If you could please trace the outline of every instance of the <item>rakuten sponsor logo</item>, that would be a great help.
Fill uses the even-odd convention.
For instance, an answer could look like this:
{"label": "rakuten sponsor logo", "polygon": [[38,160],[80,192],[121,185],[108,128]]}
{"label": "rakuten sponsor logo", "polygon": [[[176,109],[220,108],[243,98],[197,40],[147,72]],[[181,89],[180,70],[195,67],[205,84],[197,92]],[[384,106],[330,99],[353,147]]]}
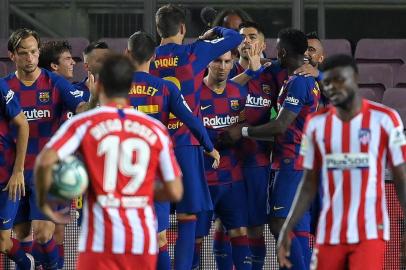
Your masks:
{"label": "rakuten sponsor logo", "polygon": [[46,109],[42,110],[43,109],[32,109],[30,110],[23,110],[24,115],[26,116],[28,122],[29,121],[40,120],[46,118],[51,118],[51,111]]}
{"label": "rakuten sponsor logo", "polygon": [[255,107],[259,108],[266,107],[271,107],[271,100],[264,98],[260,96],[259,97],[251,96],[249,93],[247,96],[246,103],[245,107]]}
{"label": "rakuten sponsor logo", "polygon": [[227,127],[238,122],[239,118],[238,116],[232,116],[228,115],[224,117],[220,117],[216,115],[215,117],[203,117],[203,122],[204,126],[209,127],[216,128],[214,129],[220,128]]}

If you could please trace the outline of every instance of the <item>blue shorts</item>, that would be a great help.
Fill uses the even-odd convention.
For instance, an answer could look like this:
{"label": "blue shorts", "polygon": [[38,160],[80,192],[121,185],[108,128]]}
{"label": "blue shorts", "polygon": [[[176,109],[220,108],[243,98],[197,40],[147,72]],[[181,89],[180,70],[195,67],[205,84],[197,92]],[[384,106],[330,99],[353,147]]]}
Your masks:
{"label": "blue shorts", "polygon": [[157,231],[158,233],[168,229],[169,228],[170,210],[170,203],[168,202],[154,202],[155,212],[157,217],[158,229]]}
{"label": "blue shorts", "polygon": [[49,220],[49,218],[41,212],[37,205],[36,198],[36,193],[33,178],[33,171],[25,171],[25,196],[21,198],[16,217],[14,223],[17,224],[27,222],[34,220]]}
{"label": "blue shorts", "polygon": [[[228,184],[212,186],[209,186],[211,196],[213,201],[214,209],[214,215],[221,220],[224,227],[228,230],[234,229],[242,227],[246,227],[248,222],[248,216],[247,201],[246,190],[245,186],[244,181],[239,181]],[[213,218],[208,215],[209,219],[206,224],[211,224],[211,219]]]}
{"label": "blue shorts", "polygon": [[12,228],[15,221],[16,216],[20,200],[17,199],[15,203],[13,200],[9,199],[9,194],[8,190],[4,191],[2,190],[6,187],[7,183],[5,183],[0,185],[0,230],[8,230]]}
{"label": "blue shorts", "polygon": [[[269,213],[270,217],[283,218],[287,217],[291,207],[299,184],[301,180],[303,175],[303,171],[293,170],[276,170],[272,187],[271,187],[269,203]],[[310,211],[308,210],[304,215],[296,226],[294,231],[299,231],[310,232]]]}
{"label": "blue shorts", "polygon": [[211,211],[204,211],[197,214],[196,230],[195,234],[197,239],[198,238],[202,238],[209,235],[210,230],[212,225],[212,220],[213,222],[214,216],[212,209]]}
{"label": "blue shorts", "polygon": [[244,167],[243,172],[244,180],[247,192],[248,214],[248,227],[259,226],[266,224],[268,220],[267,211],[268,185],[270,174],[270,166],[265,166],[263,167]]}
{"label": "blue shorts", "polygon": [[213,207],[205,176],[203,151],[200,146],[182,146],[175,148],[175,155],[182,171],[183,177],[184,194],[182,200],[176,204],[176,209],[177,213],[194,214],[204,211],[208,211],[213,209]]}

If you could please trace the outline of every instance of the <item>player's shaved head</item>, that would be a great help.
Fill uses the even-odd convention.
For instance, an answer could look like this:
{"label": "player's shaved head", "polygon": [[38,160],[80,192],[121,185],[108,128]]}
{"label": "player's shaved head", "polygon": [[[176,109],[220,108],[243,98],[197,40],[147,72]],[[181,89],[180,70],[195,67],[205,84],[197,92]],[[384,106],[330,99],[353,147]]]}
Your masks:
{"label": "player's shaved head", "polygon": [[319,64],[321,64],[324,60],[324,49],[322,44],[316,32],[312,32],[307,34],[306,35],[306,36],[308,40],[308,47],[304,55],[305,55],[305,60],[307,61],[313,66],[317,68]]}
{"label": "player's shaved head", "polygon": [[104,90],[104,94],[109,98],[120,97],[127,97],[130,88],[132,83],[132,79],[134,70],[133,65],[127,56],[115,54],[108,54],[104,60],[100,70],[98,78],[98,82],[102,85]]}
{"label": "player's shaved head", "polygon": [[353,69],[355,73],[358,73],[358,69],[355,61],[354,58],[348,55],[338,54],[339,55],[334,55],[326,59],[326,60],[321,67],[323,71],[327,71],[338,67],[349,67]]}
{"label": "player's shaved head", "polygon": [[158,9],[155,16],[157,31],[161,38],[166,38],[174,36],[178,33],[182,24],[185,25],[186,19],[185,12],[179,7],[175,5],[169,4],[165,5]]}
{"label": "player's shaved head", "polygon": [[151,59],[154,56],[156,44],[152,37],[150,36],[146,33],[141,31],[138,31],[131,35],[128,41],[128,51],[131,58],[135,63],[139,65],[145,63]]}
{"label": "player's shaved head", "polygon": [[96,41],[98,42],[93,42],[86,47],[83,53],[83,58],[86,69],[92,73],[93,75],[97,74],[106,55],[110,53],[110,50],[107,43],[100,41]]}

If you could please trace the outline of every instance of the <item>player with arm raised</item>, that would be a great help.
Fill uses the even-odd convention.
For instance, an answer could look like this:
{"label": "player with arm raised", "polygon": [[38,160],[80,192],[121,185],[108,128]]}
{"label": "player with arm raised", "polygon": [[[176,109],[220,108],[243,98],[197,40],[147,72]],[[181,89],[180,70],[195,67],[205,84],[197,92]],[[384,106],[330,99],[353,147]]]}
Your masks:
{"label": "player with arm raised", "polygon": [[305,171],[300,185],[296,193],[294,203],[284,224],[278,242],[278,256],[281,267],[290,267],[291,263],[287,257],[290,247],[289,233],[309,206],[317,191],[320,183],[323,191],[323,202],[316,235],[316,246],[313,252],[311,269],[327,270],[356,269],[383,269],[385,246],[385,240],[389,240],[389,218],[386,205],[384,176],[385,167],[388,163],[392,169],[394,182],[401,207],[406,213],[406,141],[403,124],[397,112],[383,105],[359,97],[357,81],[358,70],[353,57],[345,55],[336,55],[326,60],[324,66],[324,77],[322,81],[325,93],[332,105],[325,109],[308,117],[302,141],[301,155]]}
{"label": "player with arm raised", "polygon": [[[186,33],[185,14],[179,7],[172,5],[166,5],[157,10],[156,17],[157,31],[161,38],[161,45],[156,48],[156,57],[151,66],[151,74],[170,80],[179,88],[193,114],[200,118],[200,93],[205,70],[210,62],[241,43],[242,37],[238,32],[220,27],[216,27],[204,34],[199,41],[187,45],[181,45]],[[181,202],[176,205],[178,224],[178,236],[175,248],[175,269],[180,270],[190,270],[192,263],[196,224],[196,214],[202,211],[212,210],[212,205],[208,188],[204,175],[203,154],[198,141],[187,127],[177,118],[169,119],[168,127],[175,145],[175,153],[182,170],[185,188],[185,194]]]}
{"label": "player with arm raised", "polygon": [[100,71],[96,87],[101,105],[100,107],[76,116],[62,126],[49,142],[37,160],[35,174],[39,206],[52,220],[57,220],[61,217],[52,210],[47,201],[47,192],[52,181],[51,172],[53,165],[78,150],[87,168],[90,182],[84,205],[84,216],[79,247],[78,269],[119,270],[133,269],[137,267],[148,270],[155,270],[157,249],[156,222],[153,206],[154,182],[158,175],[162,180],[163,188],[156,193],[159,198],[174,201],[180,201],[183,190],[178,166],[174,155],[170,138],[165,127],[158,121],[128,106],[128,92],[131,87],[134,69],[129,59],[125,56],[113,55],[107,57]]}

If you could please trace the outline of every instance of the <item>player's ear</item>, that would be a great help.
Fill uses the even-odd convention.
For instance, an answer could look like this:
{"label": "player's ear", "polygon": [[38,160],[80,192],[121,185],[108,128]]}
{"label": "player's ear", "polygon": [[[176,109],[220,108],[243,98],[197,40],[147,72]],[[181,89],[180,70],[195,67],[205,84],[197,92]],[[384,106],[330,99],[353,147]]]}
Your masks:
{"label": "player's ear", "polygon": [[15,57],[14,53],[13,53],[9,51],[8,52],[8,56],[10,59],[10,60],[14,62],[15,61]]}
{"label": "player's ear", "polygon": [[181,35],[186,35],[186,25],[182,23],[180,26],[180,27],[179,31]]}
{"label": "player's ear", "polygon": [[155,59],[156,58],[156,54],[153,54],[153,55],[150,59],[150,60],[152,63]]}
{"label": "player's ear", "polygon": [[57,71],[58,69],[58,65],[52,62],[51,62],[50,66],[53,71]]}

